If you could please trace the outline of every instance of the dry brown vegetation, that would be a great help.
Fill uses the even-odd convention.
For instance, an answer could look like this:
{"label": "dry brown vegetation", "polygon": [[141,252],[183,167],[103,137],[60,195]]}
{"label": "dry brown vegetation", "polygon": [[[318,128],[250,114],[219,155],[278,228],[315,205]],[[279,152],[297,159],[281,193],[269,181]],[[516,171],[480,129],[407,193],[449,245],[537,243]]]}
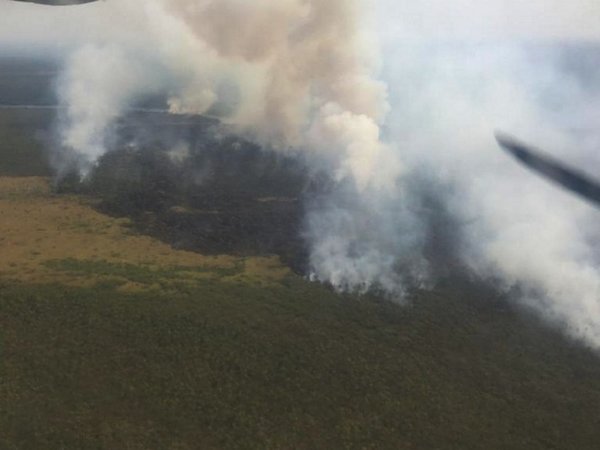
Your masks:
{"label": "dry brown vegetation", "polygon": [[[287,275],[288,270],[280,264],[277,257],[242,258],[233,256],[206,256],[188,251],[176,250],[166,244],[147,236],[136,235],[131,231],[129,219],[118,219],[101,214],[92,208],[92,200],[74,196],[52,195],[48,179],[40,177],[0,177],[0,277],[16,281],[41,283],[56,282],[88,286],[100,282],[111,282],[120,284],[122,289],[145,289],[159,286],[166,281],[189,283],[216,277],[224,280],[275,281]],[[137,275],[131,275],[127,268],[137,270]],[[145,270],[145,276],[139,276],[139,270]],[[105,270],[97,270],[100,264]],[[75,263],[82,263],[78,269]]]}

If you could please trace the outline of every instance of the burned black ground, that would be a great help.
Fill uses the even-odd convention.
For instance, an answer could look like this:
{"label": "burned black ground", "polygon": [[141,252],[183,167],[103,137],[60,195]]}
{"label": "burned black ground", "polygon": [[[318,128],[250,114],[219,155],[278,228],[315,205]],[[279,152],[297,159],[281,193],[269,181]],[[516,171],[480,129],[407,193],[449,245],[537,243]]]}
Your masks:
{"label": "burned black ground", "polygon": [[57,179],[57,192],[79,192],[99,198],[98,209],[108,214],[132,218],[136,230],[168,242],[177,248],[198,251],[208,254],[263,255],[275,254],[299,272],[306,271],[306,246],[302,236],[305,198],[318,190],[319,175],[310,173],[305,165],[293,158],[263,150],[243,139],[225,135],[223,129],[213,120],[195,117],[172,117],[158,113],[136,113],[123,119],[117,128],[119,137],[113,145],[117,148],[103,157],[87,179],[81,181],[75,175]]}

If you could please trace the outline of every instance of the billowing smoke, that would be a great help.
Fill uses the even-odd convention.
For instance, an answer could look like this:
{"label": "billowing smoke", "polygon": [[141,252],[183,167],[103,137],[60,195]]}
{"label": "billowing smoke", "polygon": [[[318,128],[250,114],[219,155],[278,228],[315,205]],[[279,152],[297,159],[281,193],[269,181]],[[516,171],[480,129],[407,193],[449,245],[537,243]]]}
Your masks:
{"label": "billowing smoke", "polygon": [[[106,150],[112,124],[136,99],[161,89],[168,91],[168,107],[173,114],[205,114],[216,109],[230,112],[220,118],[238,132],[263,145],[283,152],[301,155],[315,167],[325,168],[337,185],[326,197],[318,201],[306,222],[314,277],[331,283],[339,289],[380,287],[390,292],[400,292],[406,279],[425,279],[425,263],[408,264],[419,260],[417,224],[402,202],[398,203],[399,182],[402,166],[396,152],[382,141],[380,127],[388,110],[386,87],[374,77],[378,58],[362,28],[363,12],[358,1],[338,0],[263,0],[251,3],[237,0],[206,0],[150,1],[128,0],[113,5],[124,14],[144,14],[145,20],[139,29],[147,39],[144,46],[117,45],[85,46],[72,54],[60,86],[61,98],[67,110],[61,141],[76,157],[84,176]],[[399,267],[400,258],[411,271],[401,274]],[[223,86],[236,94],[222,99]],[[235,104],[218,108],[233,97]]]}
{"label": "billowing smoke", "polygon": [[[437,275],[461,271],[487,279],[595,347],[600,347],[600,258],[596,210],[530,174],[500,152],[494,140],[495,128],[510,132],[582,167],[598,167],[596,121],[600,96],[599,47],[592,43],[599,11],[589,0],[570,2],[465,1],[452,3],[436,0],[420,2],[328,0],[123,0],[89,5],[89,33],[75,33],[85,45],[63,44],[70,56],[58,89],[66,111],[61,134],[63,144],[84,175],[110,146],[111,128],[127,109],[146,96],[166,92],[168,109],[173,113],[215,114],[233,130],[264,146],[305,159],[312,167],[327,171],[333,183],[321,196],[309,199],[304,233],[310,248],[311,277],[341,289],[380,289],[399,299],[406,287],[431,285]],[[376,23],[385,45],[381,62],[365,26]],[[365,15],[366,7],[376,5],[384,12],[372,22]]]}
{"label": "billowing smoke", "polygon": [[[362,190],[374,181],[375,166],[385,150],[379,139],[379,126],[387,110],[385,87],[371,76],[375,59],[360,31],[357,1],[301,1],[297,0],[248,2],[232,0],[152,1],[127,0],[110,5],[124,16],[144,15],[145,19],[138,29],[146,37],[143,47],[106,44],[85,47],[75,52],[68,65],[61,87],[62,100],[68,109],[64,144],[93,163],[102,151],[102,133],[135,99],[159,88],[169,91],[168,103],[172,113],[204,114],[220,102],[219,94],[223,85],[236,90],[237,103],[223,119],[261,143],[280,149],[311,149],[316,155],[334,166],[339,179],[351,177]],[[378,174],[377,183],[383,182]]]}
{"label": "billowing smoke", "polygon": [[598,134],[593,113],[600,97],[597,67],[600,56],[600,48],[595,46],[553,43],[501,44],[491,42],[475,44],[413,44],[396,51],[388,76],[396,82],[392,94],[394,108],[392,132],[395,141],[401,143],[406,164],[427,167],[431,177],[443,186],[454,186],[450,192],[437,192],[461,225],[458,230],[462,243],[460,259],[474,273],[494,281],[504,289],[515,291],[521,301],[595,346],[600,345],[600,275],[597,226],[598,212],[591,206],[530,173],[499,150],[493,136],[494,128],[508,130],[583,169],[598,167]]}
{"label": "billowing smoke", "polygon": [[65,155],[68,160],[75,158],[82,174],[86,175],[95,163],[106,151],[110,128],[126,108],[140,96],[147,95],[160,86],[159,82],[153,78],[152,72],[147,69],[152,66],[128,55],[126,51],[117,46],[107,46],[103,47],[85,46],[70,58],[68,67],[60,82],[59,97],[66,109],[61,130],[61,144],[70,152]]}

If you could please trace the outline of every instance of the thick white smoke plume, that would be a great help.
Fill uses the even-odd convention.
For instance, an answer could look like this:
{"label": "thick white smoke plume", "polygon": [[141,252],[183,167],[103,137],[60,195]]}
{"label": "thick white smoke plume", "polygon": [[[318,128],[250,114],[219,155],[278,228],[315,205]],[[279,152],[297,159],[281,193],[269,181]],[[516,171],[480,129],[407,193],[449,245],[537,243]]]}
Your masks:
{"label": "thick white smoke plume", "polygon": [[439,192],[462,225],[458,231],[463,243],[461,258],[474,273],[496,280],[507,289],[518,288],[520,299],[549,318],[565,327],[574,335],[596,346],[600,345],[600,273],[597,224],[599,212],[591,206],[525,170],[499,150],[492,133],[495,128],[508,130],[582,169],[598,168],[600,134],[595,123],[600,99],[599,72],[600,48],[592,45],[561,45],[557,44],[501,45],[490,42],[484,44],[435,44],[406,46],[395,52],[388,76],[397,81],[391,95],[394,100],[393,129],[394,140],[402,143],[403,154],[407,164],[426,166],[439,183],[455,186],[451,194]]}
{"label": "thick white smoke plume", "polygon": [[310,149],[333,165],[340,179],[349,177],[355,181],[359,189],[365,189],[375,181],[379,184],[386,182],[379,174],[374,178],[375,169],[385,151],[379,139],[379,126],[387,110],[385,87],[372,77],[374,57],[361,34],[357,2],[344,0],[264,0],[252,3],[234,0],[150,0],[126,0],[109,4],[124,16],[144,16],[145,21],[137,21],[138,31],[145,38],[142,46],[136,41],[134,47],[104,43],[100,46],[86,46],[72,56],[61,86],[62,100],[69,111],[63,142],[75,152],[86,156],[92,165],[102,151],[102,132],[135,98],[161,87],[170,90],[169,106],[173,113],[205,113],[218,102],[220,86],[227,81],[229,89],[236,88],[239,100],[230,117],[224,119],[262,143],[281,149]]}
{"label": "thick white smoke plume", "polygon": [[[108,146],[113,124],[138,98],[167,91],[171,113],[210,113],[223,102],[230,102],[221,118],[239,132],[270,148],[301,156],[320,169],[326,169],[336,183],[324,197],[310,200],[306,229],[313,277],[342,289],[380,288],[399,298],[405,286],[429,284],[441,265],[490,279],[594,347],[600,347],[600,234],[597,230],[598,211],[530,174],[498,150],[493,133],[499,127],[582,167],[600,167],[600,133],[595,131],[600,94],[600,50],[597,23],[600,13],[595,1],[459,1],[255,0],[109,0],[55,13],[55,24],[68,30],[55,39],[70,56],[60,84],[60,96],[66,110],[62,139],[83,173],[90,170]],[[383,78],[389,84],[390,97],[376,75],[380,61],[366,30],[365,8],[376,5],[382,13],[374,20],[384,43]],[[19,31],[8,26],[18,18],[12,5],[13,18],[0,27],[0,40],[8,40]],[[32,22],[40,25],[49,19],[31,6]],[[431,241],[442,241],[447,252],[431,251]]]}
{"label": "thick white smoke plume", "polygon": [[106,151],[106,140],[109,135],[108,130],[121,113],[139,96],[151,93],[159,84],[148,69],[151,65],[144,64],[117,46],[107,46],[101,47],[85,46],[71,57],[68,68],[61,81],[60,90],[60,99],[66,108],[62,133],[62,145],[74,154],[82,174],[86,174],[93,165]]}
{"label": "thick white smoke plume", "polygon": [[[284,152],[297,152],[318,167],[325,167],[339,186],[307,219],[307,234],[313,247],[311,261],[316,278],[333,283],[337,288],[382,287],[389,291],[399,291],[404,283],[398,272],[398,260],[418,256],[415,224],[407,210],[396,207],[401,162],[395,152],[381,140],[380,126],[388,110],[386,87],[374,77],[378,57],[362,29],[360,2],[353,0],[263,0],[251,3],[238,0],[128,0],[110,5],[125,16],[143,15],[145,19],[136,23],[145,39],[143,45],[103,44],[99,46],[85,46],[72,54],[61,84],[61,99],[67,111],[62,134],[62,144],[73,151],[84,175],[105,151],[111,125],[135,99],[161,89],[169,91],[169,106],[172,113],[205,114],[219,103],[223,84],[236,91],[237,103],[228,107],[231,113],[221,119],[259,143]],[[424,279],[424,264],[408,264],[412,278]]]}

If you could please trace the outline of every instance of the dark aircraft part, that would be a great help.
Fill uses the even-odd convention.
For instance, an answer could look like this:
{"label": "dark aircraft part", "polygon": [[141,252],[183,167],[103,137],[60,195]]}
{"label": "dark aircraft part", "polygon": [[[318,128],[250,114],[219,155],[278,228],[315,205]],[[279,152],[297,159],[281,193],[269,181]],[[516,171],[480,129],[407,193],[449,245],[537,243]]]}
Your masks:
{"label": "dark aircraft part", "polygon": [[569,167],[558,161],[546,156],[539,152],[507,135],[497,133],[496,138],[501,147],[508,152],[519,161],[530,169],[547,178],[568,190],[577,194],[600,207],[600,183],[575,169]]}
{"label": "dark aircraft part", "polygon": [[63,6],[76,5],[94,2],[99,0],[12,0],[15,1],[33,3],[45,5],[56,6]]}

